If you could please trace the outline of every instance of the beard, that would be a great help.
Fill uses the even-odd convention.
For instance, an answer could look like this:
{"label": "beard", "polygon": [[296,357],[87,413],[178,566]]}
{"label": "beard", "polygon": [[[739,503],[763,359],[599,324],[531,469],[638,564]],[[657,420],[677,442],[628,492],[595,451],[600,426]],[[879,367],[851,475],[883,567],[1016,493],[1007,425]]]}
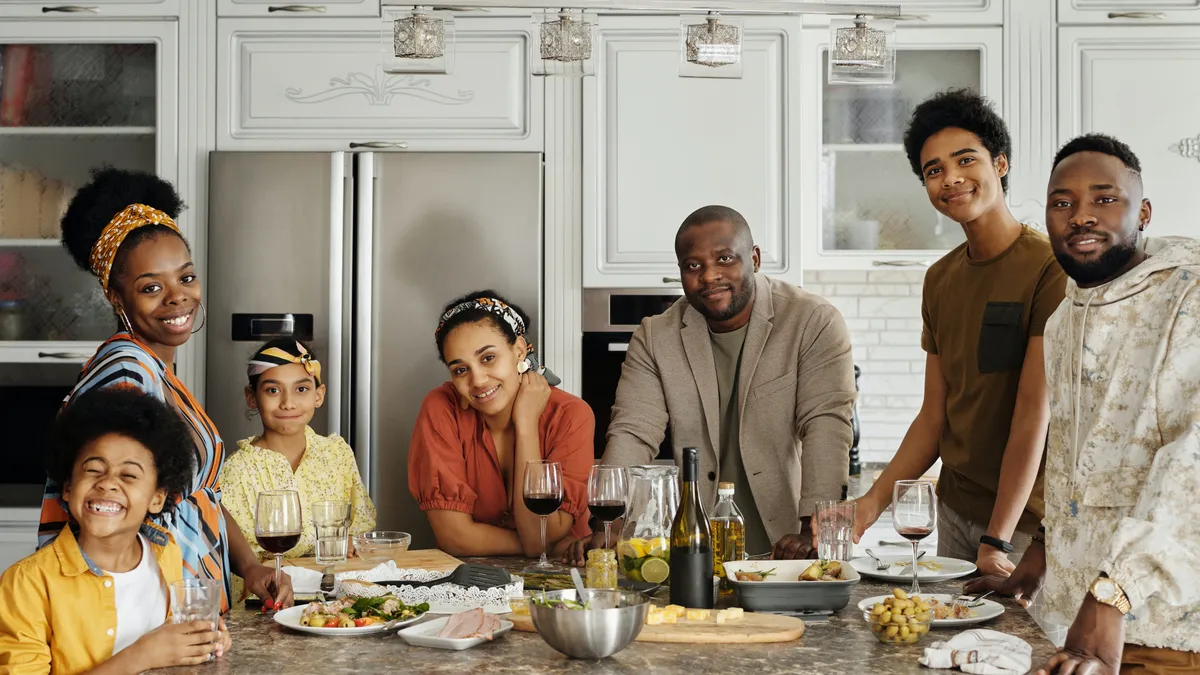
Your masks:
{"label": "beard", "polygon": [[694,299],[689,297],[690,304],[708,320],[720,322],[729,320],[744,310],[752,298],[755,280],[752,275],[747,279],[743,280],[740,286],[731,288],[730,302],[724,310],[718,311],[712,311],[704,303],[702,298],[698,297]]}
{"label": "beard", "polygon": [[1075,259],[1068,254],[1056,253],[1055,256],[1065,273],[1081,286],[1093,286],[1111,281],[1128,263],[1137,252],[1137,239],[1130,243],[1114,246],[1110,248],[1093,261],[1081,262]]}

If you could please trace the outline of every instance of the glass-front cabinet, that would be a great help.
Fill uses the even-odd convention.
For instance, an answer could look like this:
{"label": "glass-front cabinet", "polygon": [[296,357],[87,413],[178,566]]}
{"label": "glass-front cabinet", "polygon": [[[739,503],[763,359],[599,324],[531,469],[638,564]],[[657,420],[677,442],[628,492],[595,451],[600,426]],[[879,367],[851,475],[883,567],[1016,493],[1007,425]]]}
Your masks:
{"label": "glass-front cabinet", "polygon": [[176,172],[176,24],[172,22],[128,21],[70,21],[0,22],[0,363],[79,363],[91,356],[99,342],[111,335],[117,323],[94,277],[77,267],[60,243],[60,220],[75,191],[86,183],[92,170],[103,165],[154,172],[173,182]]}
{"label": "glass-front cabinet", "polygon": [[827,80],[829,33],[825,28],[806,29],[803,63],[806,92],[802,102],[803,136],[803,155],[817,160],[805,167],[802,200],[805,269],[882,269],[926,266],[965,239],[960,225],[940,215],[928,201],[925,191],[909,164],[901,141],[913,108],[930,95],[953,87],[979,90],[1000,107],[1002,67],[1000,56],[1002,33],[1000,28],[912,28],[904,26],[897,29],[896,77],[893,85],[830,85]]}

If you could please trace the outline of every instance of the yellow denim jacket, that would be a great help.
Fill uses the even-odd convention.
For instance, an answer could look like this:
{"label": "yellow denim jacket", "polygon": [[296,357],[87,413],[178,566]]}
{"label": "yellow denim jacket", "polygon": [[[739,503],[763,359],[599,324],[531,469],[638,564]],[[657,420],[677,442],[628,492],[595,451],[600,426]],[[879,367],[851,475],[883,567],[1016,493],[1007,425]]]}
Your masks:
{"label": "yellow denim jacket", "polygon": [[[112,657],[117,625],[115,594],[112,578],[90,561],[67,525],[51,544],[13,565],[0,576],[0,675],[27,675],[38,674],[71,675],[88,671]],[[179,547],[165,530],[148,522],[140,530],[150,543],[165,585],[182,578],[182,559]]]}

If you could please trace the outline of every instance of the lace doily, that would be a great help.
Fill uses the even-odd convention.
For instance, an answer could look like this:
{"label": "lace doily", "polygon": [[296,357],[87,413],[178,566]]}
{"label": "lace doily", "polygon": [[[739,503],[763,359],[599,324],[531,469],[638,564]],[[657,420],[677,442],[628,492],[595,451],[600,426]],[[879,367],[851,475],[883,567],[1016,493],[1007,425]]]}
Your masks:
{"label": "lace doily", "polygon": [[431,581],[449,576],[448,572],[419,569],[402,569],[397,567],[394,561],[389,561],[369,570],[336,574],[335,593],[340,596],[371,597],[391,593],[407,604],[430,603],[430,613],[441,614],[451,614],[481,607],[489,613],[501,614],[510,612],[509,598],[522,596],[523,590],[523,578],[513,576],[513,582],[505,586],[484,590],[470,588],[448,583],[433,587],[420,587],[391,585],[365,588],[357,585],[343,586],[342,580],[353,580],[373,582],[385,580],[408,580],[422,582]]}

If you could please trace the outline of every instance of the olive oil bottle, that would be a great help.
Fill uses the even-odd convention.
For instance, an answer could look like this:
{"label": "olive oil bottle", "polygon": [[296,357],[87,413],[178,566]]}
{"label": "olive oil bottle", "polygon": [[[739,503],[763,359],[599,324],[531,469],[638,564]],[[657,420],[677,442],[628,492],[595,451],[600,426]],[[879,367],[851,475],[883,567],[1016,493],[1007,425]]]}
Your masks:
{"label": "olive oil bottle", "polygon": [[709,521],[699,494],[698,470],[698,450],[694,448],[684,448],[680,496],[680,502],[671,529],[670,586],[670,603],[688,608],[712,608],[714,604],[713,589],[713,551]]}

